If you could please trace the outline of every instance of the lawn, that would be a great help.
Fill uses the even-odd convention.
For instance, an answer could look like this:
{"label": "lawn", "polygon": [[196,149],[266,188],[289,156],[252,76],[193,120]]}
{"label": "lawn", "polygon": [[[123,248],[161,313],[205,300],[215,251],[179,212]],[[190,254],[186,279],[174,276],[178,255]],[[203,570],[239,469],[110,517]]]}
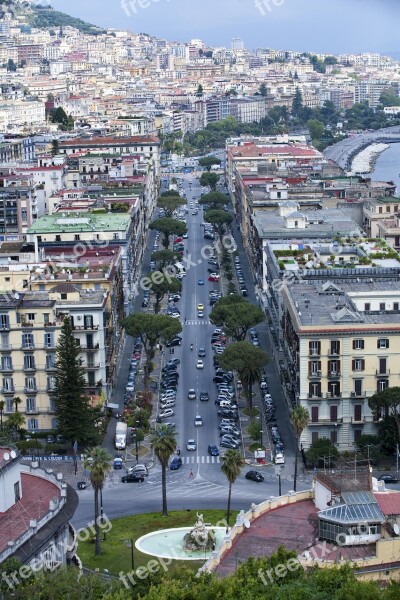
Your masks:
{"label": "lawn", "polygon": [[[96,557],[94,542],[79,542],[77,553],[82,561],[84,567],[91,569],[108,570],[110,574],[117,575],[121,571],[129,572],[132,568],[131,548],[125,542],[131,538],[134,542],[143,535],[161,529],[177,527],[194,526],[196,519],[196,510],[187,510],[170,512],[168,517],[164,517],[159,513],[150,513],[135,515],[113,520],[111,530],[106,534],[107,540],[101,543],[102,554]],[[227,512],[223,510],[201,510],[205,521],[214,525],[225,518]],[[135,547],[134,552],[134,568],[145,565],[151,560],[151,556],[141,553]],[[197,570],[205,561],[179,561],[173,560],[168,570],[174,569],[178,565],[184,565]],[[230,521],[231,525],[235,523],[237,511],[232,511]]]}

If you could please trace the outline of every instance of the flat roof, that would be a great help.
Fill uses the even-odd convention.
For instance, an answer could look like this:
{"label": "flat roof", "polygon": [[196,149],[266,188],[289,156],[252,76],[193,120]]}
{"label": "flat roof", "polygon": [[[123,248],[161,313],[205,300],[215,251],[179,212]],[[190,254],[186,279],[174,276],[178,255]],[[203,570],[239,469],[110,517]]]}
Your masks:
{"label": "flat roof", "polygon": [[28,229],[27,233],[39,234],[37,233],[63,232],[104,231],[113,230],[124,231],[128,228],[131,218],[130,213],[100,213],[88,212],[86,213],[80,212],[78,217],[73,217],[68,211],[65,215],[61,212],[41,216]]}
{"label": "flat roof", "polygon": [[272,239],[284,235],[287,239],[288,233],[295,240],[299,238],[318,237],[354,234],[359,228],[350,216],[346,212],[341,209],[327,209],[319,211],[302,211],[302,215],[313,221],[319,221],[315,223],[308,221],[305,228],[288,228],[285,221],[292,215],[281,216],[279,210],[264,211],[254,208],[253,221],[260,238],[268,238]]}

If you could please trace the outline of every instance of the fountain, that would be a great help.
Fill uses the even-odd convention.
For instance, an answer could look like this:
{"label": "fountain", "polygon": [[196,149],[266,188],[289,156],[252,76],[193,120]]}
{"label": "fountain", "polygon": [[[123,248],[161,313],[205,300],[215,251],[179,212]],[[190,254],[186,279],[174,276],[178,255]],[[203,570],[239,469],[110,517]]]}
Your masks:
{"label": "fountain", "polygon": [[203,519],[203,515],[197,513],[197,520],[193,528],[184,527],[160,530],[144,535],[136,541],[135,546],[140,552],[161,558],[168,558],[178,560],[207,560],[223,540],[226,533],[226,527],[211,527],[206,525]]}

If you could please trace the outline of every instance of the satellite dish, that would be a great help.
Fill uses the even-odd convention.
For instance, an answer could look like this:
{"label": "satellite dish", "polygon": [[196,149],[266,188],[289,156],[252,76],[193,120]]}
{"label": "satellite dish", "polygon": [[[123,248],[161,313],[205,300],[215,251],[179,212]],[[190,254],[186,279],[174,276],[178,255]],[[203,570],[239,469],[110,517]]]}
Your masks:
{"label": "satellite dish", "polygon": [[394,533],[397,535],[399,535],[400,533],[400,529],[398,524],[396,522],[393,526]]}
{"label": "satellite dish", "polygon": [[17,455],[15,451],[13,449],[10,454],[11,454],[11,457],[12,459],[16,458]]}
{"label": "satellite dish", "polygon": [[249,520],[246,519],[244,522],[244,526],[247,528],[250,528],[250,524]]}
{"label": "satellite dish", "polygon": [[10,454],[7,452],[5,452],[3,456],[4,460],[8,461],[10,458]]}

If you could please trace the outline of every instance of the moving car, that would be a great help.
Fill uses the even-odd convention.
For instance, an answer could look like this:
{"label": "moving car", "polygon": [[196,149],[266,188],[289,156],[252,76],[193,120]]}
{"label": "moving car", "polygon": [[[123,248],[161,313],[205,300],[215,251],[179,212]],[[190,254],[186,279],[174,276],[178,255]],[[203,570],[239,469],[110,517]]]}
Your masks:
{"label": "moving car", "polygon": [[252,480],[257,482],[261,482],[264,481],[264,476],[260,473],[257,471],[248,471],[245,476],[246,479]]}
{"label": "moving car", "polygon": [[212,456],[219,456],[219,450],[217,446],[215,445],[209,445],[208,448],[208,454]]}
{"label": "moving car", "polygon": [[198,285],[204,285],[204,279],[198,279]]}
{"label": "moving car", "polygon": [[195,428],[196,427],[201,426],[203,425],[203,421],[201,416],[200,415],[196,415],[194,421]]}
{"label": "moving car", "polygon": [[198,357],[205,357],[206,355],[206,351],[204,347],[200,347],[198,350]]}
{"label": "moving car", "polygon": [[144,476],[139,474],[133,473],[128,473],[127,475],[123,476],[121,480],[123,483],[130,482],[144,482]]}
{"label": "moving car", "polygon": [[203,391],[201,392],[200,393],[200,401],[208,401],[209,399],[209,393],[207,391]]}
{"label": "moving car", "polygon": [[201,369],[205,368],[204,367],[204,361],[202,359],[198,359],[196,364],[196,368]]}
{"label": "moving car", "polygon": [[188,392],[188,399],[191,400],[196,400],[196,393],[195,389],[191,388],[190,388]]}
{"label": "moving car", "polygon": [[180,336],[176,336],[175,338],[166,343],[166,347],[170,347],[179,346],[181,345],[182,339]]}
{"label": "moving car", "polygon": [[179,456],[175,456],[177,457],[174,457],[170,464],[170,469],[173,470],[178,470],[182,465],[182,460]]}
{"label": "moving car", "polygon": [[193,439],[188,439],[186,446],[186,449],[189,451],[196,451],[197,447],[196,441]]}
{"label": "moving car", "polygon": [[218,282],[219,280],[219,275],[218,275],[214,273],[215,274],[213,274],[208,277],[208,281],[213,282]]}
{"label": "moving car", "polygon": [[204,311],[204,304],[200,303],[197,306],[197,310],[200,311]]}

